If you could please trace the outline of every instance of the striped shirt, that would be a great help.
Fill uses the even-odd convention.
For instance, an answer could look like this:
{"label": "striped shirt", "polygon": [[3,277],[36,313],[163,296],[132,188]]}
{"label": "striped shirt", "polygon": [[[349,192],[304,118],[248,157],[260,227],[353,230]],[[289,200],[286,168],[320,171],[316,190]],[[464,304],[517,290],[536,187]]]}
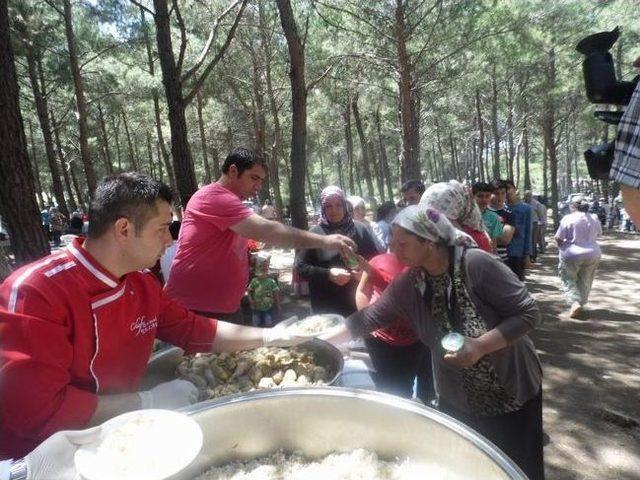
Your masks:
{"label": "striped shirt", "polygon": [[624,113],[618,127],[618,133],[615,145],[615,151],[613,164],[610,173],[611,180],[617,181],[623,184],[631,187],[640,188],[640,81],[634,91],[631,100]]}

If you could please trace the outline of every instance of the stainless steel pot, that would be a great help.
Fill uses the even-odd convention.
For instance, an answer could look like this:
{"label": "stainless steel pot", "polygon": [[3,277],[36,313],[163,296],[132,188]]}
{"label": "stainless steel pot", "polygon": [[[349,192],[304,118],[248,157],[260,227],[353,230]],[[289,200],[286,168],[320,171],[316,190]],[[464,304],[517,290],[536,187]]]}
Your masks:
{"label": "stainless steel pot", "polygon": [[192,465],[175,478],[190,479],[211,467],[237,460],[247,460],[268,455],[279,449],[290,452],[299,451],[310,457],[320,457],[333,452],[348,452],[357,448],[369,449],[385,459],[408,458],[414,462],[435,462],[448,468],[452,479],[509,479],[526,480],[526,476],[494,445],[455,419],[434,410],[400,398],[376,392],[339,388],[318,387],[262,391],[232,396],[200,403],[182,410],[194,418],[201,426],[204,434],[203,448]]}
{"label": "stainless steel pot", "polygon": [[[140,384],[140,390],[144,390],[152,388],[160,383],[172,380],[176,378],[175,373],[176,367],[183,359],[183,350],[177,347],[171,347],[160,351],[152,355],[148,364],[147,371]],[[335,384],[341,375],[344,365],[344,360],[340,351],[330,343],[319,339],[313,339],[301,345],[301,346],[313,352],[319,365],[325,367],[331,375],[331,379],[329,384]]]}

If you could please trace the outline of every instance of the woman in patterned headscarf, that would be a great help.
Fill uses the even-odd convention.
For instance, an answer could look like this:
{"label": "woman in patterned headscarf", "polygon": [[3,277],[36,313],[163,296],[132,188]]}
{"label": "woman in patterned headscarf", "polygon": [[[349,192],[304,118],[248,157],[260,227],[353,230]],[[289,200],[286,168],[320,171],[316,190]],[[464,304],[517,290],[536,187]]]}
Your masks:
{"label": "woman in patterned headscarf", "polygon": [[473,238],[479,247],[488,252],[492,252],[491,241],[484,228],[481,213],[473,198],[461,183],[452,179],[451,181],[437,183],[429,187],[422,196],[420,202],[420,206],[433,208],[444,214],[454,226],[463,231]]}
{"label": "woman in patterned headscarf", "polygon": [[[309,280],[309,290],[311,306],[314,313],[335,313],[346,316],[356,311],[355,294],[359,272],[351,269],[345,262],[340,252],[314,248],[312,249],[302,249],[297,252],[295,265],[300,275]],[[377,254],[374,238],[362,223],[354,222],[343,191],[337,186],[328,186],[321,193],[321,214],[319,224],[311,228],[311,232],[323,235],[338,233],[350,237],[356,244],[358,253],[365,258],[369,259]]]}
{"label": "woman in patterned headscarf", "polygon": [[[537,305],[518,278],[497,258],[477,248],[469,235],[454,227],[444,215],[432,208],[417,205],[405,208],[394,219],[392,229],[393,249],[399,260],[410,268],[396,277],[376,302],[348,318],[346,328],[324,339],[337,343],[389,326],[390,322],[399,317],[408,319],[421,341],[430,348],[439,400],[439,408],[471,426],[497,445],[521,467],[531,480],[544,479],[542,451],[542,423],[541,366],[533,344],[528,334],[542,320]],[[445,351],[441,341],[447,333],[459,333],[464,341],[458,351]]]}

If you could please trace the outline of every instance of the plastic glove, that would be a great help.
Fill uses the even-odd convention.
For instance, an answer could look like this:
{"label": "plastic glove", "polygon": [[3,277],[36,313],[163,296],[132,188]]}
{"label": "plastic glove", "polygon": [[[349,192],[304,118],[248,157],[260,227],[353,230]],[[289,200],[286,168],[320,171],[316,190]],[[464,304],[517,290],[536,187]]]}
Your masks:
{"label": "plastic glove", "polygon": [[309,340],[311,338],[297,335],[282,322],[271,328],[263,328],[263,346],[270,347],[283,347],[294,346]]}
{"label": "plastic glove", "polygon": [[181,379],[177,379],[172,381],[162,383],[147,391],[137,392],[141,399],[141,409],[147,409],[153,408],[176,409],[195,403],[198,398],[198,389],[194,384],[186,380]]}
{"label": "plastic glove", "polygon": [[100,436],[101,426],[81,431],[61,431],[54,434],[44,441],[33,451],[24,458],[28,471],[27,480],[47,480],[51,479],[64,480],[76,480],[77,474],[74,463],[74,455],[79,446],[93,442]]}

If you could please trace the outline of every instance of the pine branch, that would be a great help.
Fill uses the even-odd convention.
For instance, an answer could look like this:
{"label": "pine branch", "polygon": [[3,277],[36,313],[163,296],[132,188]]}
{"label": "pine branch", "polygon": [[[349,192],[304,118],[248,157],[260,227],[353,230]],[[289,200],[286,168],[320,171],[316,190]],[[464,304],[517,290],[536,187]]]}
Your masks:
{"label": "pine branch", "polygon": [[181,39],[179,55],[176,67],[177,71],[181,73],[184,60],[187,44],[186,28],[181,14],[179,8],[178,4],[178,0],[172,0],[172,5],[174,10],[175,10],[177,22],[180,30],[180,35]]}
{"label": "pine branch", "polygon": [[183,83],[195,74],[203,63],[216,37],[218,29],[222,21],[241,1],[237,0],[215,20],[213,27],[211,30],[207,41],[194,65],[182,76],[181,81]]}
{"label": "pine branch", "polygon": [[189,94],[185,96],[185,105],[187,105],[193,100],[209,74],[224,56],[234,36],[247,4],[248,0],[242,0],[238,13],[223,45],[219,51],[205,69],[200,76],[195,82]]}
{"label": "pine branch", "polygon": [[148,8],[143,5],[139,2],[135,0],[130,0],[131,3],[150,14],[150,15],[155,16],[155,13]]}

